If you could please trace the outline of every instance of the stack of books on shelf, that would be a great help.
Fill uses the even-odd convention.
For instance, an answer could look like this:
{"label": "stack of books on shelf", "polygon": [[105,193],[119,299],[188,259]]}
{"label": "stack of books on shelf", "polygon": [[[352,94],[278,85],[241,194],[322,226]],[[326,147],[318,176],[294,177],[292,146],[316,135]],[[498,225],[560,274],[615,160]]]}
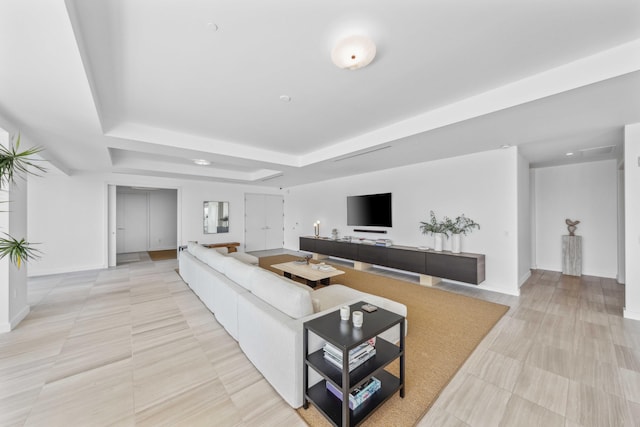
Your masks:
{"label": "stack of books on shelf", "polygon": [[375,241],[375,245],[378,246],[382,246],[387,247],[392,246],[392,241],[389,239],[378,239]]}
{"label": "stack of books on shelf", "polygon": [[[349,351],[349,372],[356,368],[376,354],[375,346],[375,341],[369,341],[364,343]],[[341,350],[329,343],[325,343],[324,348],[323,346],[325,360],[337,368],[342,369],[343,367],[343,354]]]}
{"label": "stack of books on shelf", "polygon": [[[369,399],[375,392],[381,388],[381,381],[374,377],[372,377],[360,386],[354,389],[349,395],[349,408],[353,410]],[[326,386],[329,391],[341,400],[342,400],[342,391],[331,383],[327,381]]]}

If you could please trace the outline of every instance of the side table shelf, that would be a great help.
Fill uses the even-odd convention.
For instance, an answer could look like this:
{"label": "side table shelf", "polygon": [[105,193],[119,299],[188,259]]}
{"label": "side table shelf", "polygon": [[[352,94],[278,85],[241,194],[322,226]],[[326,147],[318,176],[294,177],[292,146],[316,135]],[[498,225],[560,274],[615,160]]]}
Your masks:
{"label": "side table shelf", "polygon": [[[304,409],[308,408],[308,403],[313,404],[334,426],[355,426],[363,421],[397,391],[404,397],[404,316],[379,308],[374,313],[364,313],[364,320],[362,328],[353,327],[351,321],[341,321],[338,310],[304,323],[303,347],[304,361],[303,371],[304,389]],[[349,372],[348,367],[348,354],[350,350],[398,324],[401,338],[398,346],[378,337],[376,341],[376,354],[361,365]],[[339,369],[325,360],[323,349],[308,354],[308,345],[309,333],[313,333],[343,351],[343,369]],[[381,388],[354,410],[349,409],[349,393],[372,377],[374,375],[381,383]],[[308,368],[315,371],[324,378],[310,388],[308,382]],[[399,378],[383,369],[398,358],[400,365]],[[331,393],[326,386],[327,381],[342,390],[342,401]],[[351,305],[351,312],[360,309],[364,302]]]}

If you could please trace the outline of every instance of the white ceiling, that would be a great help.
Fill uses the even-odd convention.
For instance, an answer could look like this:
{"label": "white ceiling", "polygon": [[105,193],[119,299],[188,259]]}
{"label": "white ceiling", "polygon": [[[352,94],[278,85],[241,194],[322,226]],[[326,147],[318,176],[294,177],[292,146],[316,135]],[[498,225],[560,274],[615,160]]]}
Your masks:
{"label": "white ceiling", "polygon": [[[226,0],[3,0],[0,4],[0,116],[15,124],[28,139],[45,147],[44,156],[65,173],[118,172],[155,176],[239,182],[284,187],[375,170],[516,145],[534,167],[621,157],[624,124],[640,122],[640,0],[544,0],[438,1],[326,0],[322,2]],[[336,69],[329,57],[334,41],[351,34],[367,34],[376,42],[378,55],[369,67],[354,71]],[[191,159],[210,159],[211,166],[195,166]],[[280,101],[281,94],[291,97],[291,102]]]}

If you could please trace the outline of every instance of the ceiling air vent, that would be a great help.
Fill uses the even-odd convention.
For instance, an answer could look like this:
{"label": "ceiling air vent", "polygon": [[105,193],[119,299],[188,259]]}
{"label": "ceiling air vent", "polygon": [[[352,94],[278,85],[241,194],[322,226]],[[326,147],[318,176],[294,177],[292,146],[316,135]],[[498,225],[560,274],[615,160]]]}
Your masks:
{"label": "ceiling air vent", "polygon": [[584,149],[579,150],[583,157],[593,157],[607,155],[613,153],[615,150],[615,144],[610,146],[597,147]]}
{"label": "ceiling air vent", "polygon": [[333,161],[337,162],[361,156],[368,154],[386,149],[391,148],[390,144],[389,146],[385,146],[376,148],[366,151],[353,154],[338,158]]}

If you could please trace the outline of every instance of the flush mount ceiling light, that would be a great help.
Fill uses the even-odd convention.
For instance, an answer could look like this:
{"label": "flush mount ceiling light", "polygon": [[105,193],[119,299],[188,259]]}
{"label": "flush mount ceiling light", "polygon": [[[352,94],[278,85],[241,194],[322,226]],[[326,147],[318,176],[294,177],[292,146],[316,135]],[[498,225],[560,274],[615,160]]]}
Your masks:
{"label": "flush mount ceiling light", "polygon": [[203,159],[193,159],[193,162],[197,165],[203,166],[207,166],[211,164],[211,162],[207,160]]}
{"label": "flush mount ceiling light", "polygon": [[564,154],[566,155],[565,156],[569,157],[574,155],[576,153],[572,152],[568,152]]}
{"label": "flush mount ceiling light", "polygon": [[334,64],[340,68],[354,70],[364,67],[371,63],[376,54],[376,47],[373,41],[367,37],[359,35],[355,35],[343,39],[338,42],[332,51],[331,57]]}

